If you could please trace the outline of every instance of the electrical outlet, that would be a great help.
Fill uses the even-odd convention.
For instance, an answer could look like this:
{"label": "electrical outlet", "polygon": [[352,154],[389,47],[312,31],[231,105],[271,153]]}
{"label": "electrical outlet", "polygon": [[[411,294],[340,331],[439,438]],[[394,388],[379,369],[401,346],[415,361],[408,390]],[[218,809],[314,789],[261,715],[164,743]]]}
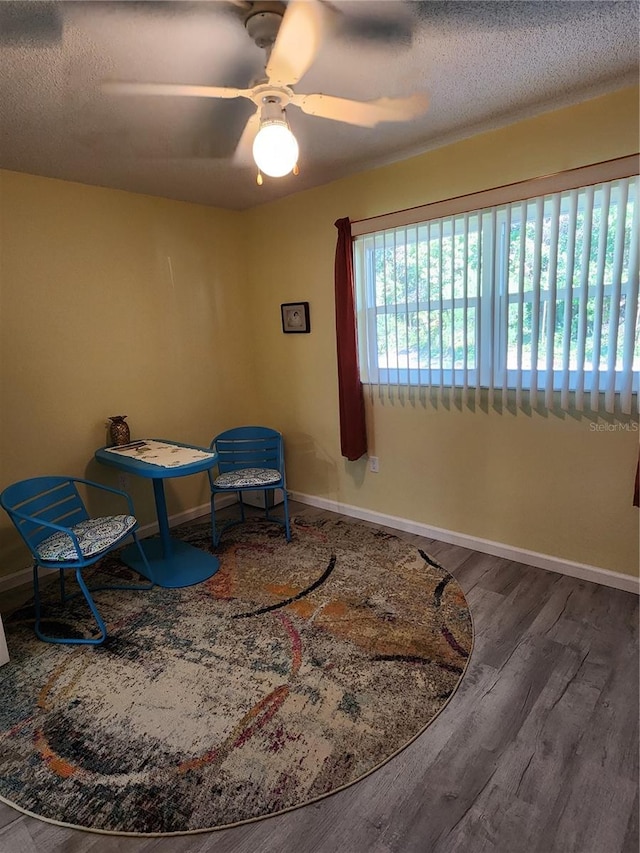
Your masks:
{"label": "electrical outlet", "polygon": [[377,456],[370,456],[369,459],[369,465],[371,473],[379,473],[379,460]]}

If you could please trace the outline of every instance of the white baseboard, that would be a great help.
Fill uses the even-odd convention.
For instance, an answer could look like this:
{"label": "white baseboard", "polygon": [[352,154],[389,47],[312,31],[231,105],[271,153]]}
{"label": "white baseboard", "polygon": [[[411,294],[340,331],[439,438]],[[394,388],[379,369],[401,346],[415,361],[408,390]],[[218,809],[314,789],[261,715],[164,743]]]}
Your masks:
{"label": "white baseboard", "polygon": [[[31,583],[33,568],[30,566],[0,578],[0,593],[27,583]],[[170,527],[210,514],[210,503],[206,504],[177,513],[169,517]],[[154,522],[140,527],[137,532],[141,539],[158,533],[158,523]],[[235,495],[218,495],[216,499],[216,508],[222,508],[235,502]],[[40,569],[39,576],[45,576],[51,571],[46,569]]]}
{"label": "white baseboard", "polygon": [[3,626],[1,616],[0,618],[0,666],[8,662],[10,658],[9,659],[9,654]]}
{"label": "white baseboard", "polygon": [[[406,532],[445,542],[521,563],[640,595],[640,578],[576,562],[457,532],[315,496],[288,490],[290,498],[301,503]],[[29,567],[0,578],[0,593],[31,581],[33,568]],[[208,514],[211,507],[207,504],[184,511],[168,517],[171,527]],[[158,533],[157,523],[142,526],[138,532],[142,538]],[[221,508],[235,502],[235,496],[222,495],[216,498],[216,505]]]}
{"label": "white baseboard", "polygon": [[552,556],[485,539],[480,538],[373,511],[327,499],[292,491],[290,495],[292,499],[311,506],[328,510],[395,529],[456,545],[528,565],[637,594],[640,594],[640,579],[629,575]]}

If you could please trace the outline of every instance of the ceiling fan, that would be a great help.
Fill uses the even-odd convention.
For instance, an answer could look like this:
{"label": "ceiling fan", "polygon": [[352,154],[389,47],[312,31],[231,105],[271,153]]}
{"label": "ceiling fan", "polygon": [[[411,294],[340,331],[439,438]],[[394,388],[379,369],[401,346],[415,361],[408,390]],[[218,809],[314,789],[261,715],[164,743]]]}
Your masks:
{"label": "ceiling fan", "polygon": [[248,2],[237,0],[236,5],[247,8],[244,24],[249,35],[267,54],[265,75],[250,88],[228,88],[215,86],[111,81],[102,85],[105,91],[118,94],[180,96],[230,99],[247,98],[255,104],[256,110],[245,125],[232,160],[239,165],[251,164],[252,156],[259,168],[258,183],[262,183],[262,172],[273,177],[281,177],[293,171],[297,173],[298,145],[288,125],[285,110],[290,105],[298,107],[306,114],[359,126],[370,127],[386,121],[408,121],[425,112],[429,101],[423,92],[399,98],[382,97],[371,101],[356,101],[326,94],[298,94],[292,88],[303,76],[314,61],[330,24],[330,6],[320,0],[291,0],[286,5],[282,2]]}

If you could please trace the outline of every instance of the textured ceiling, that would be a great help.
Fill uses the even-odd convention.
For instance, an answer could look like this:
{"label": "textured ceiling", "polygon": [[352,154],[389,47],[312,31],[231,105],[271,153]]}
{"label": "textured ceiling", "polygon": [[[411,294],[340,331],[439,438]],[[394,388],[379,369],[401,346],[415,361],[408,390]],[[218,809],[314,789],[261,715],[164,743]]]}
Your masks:
{"label": "textured ceiling", "polygon": [[638,82],[638,2],[552,2],[545,0],[534,2],[401,2],[330,2],[334,23],[311,68],[294,89],[299,93],[318,92],[361,100],[427,91],[431,106],[425,116],[412,121],[361,128],[306,115],[292,105],[286,112],[301,147],[299,176],[265,180],[263,187],[256,186],[254,169],[233,166],[230,159],[253,105],[247,100],[108,95],[101,90],[101,82],[111,79],[246,87],[261,75],[266,57],[244,30],[242,9],[234,2],[156,2],[81,0],[60,3],[0,1],[0,168],[240,210],[374,166],[413,155],[445,142],[552,108],[572,103]]}

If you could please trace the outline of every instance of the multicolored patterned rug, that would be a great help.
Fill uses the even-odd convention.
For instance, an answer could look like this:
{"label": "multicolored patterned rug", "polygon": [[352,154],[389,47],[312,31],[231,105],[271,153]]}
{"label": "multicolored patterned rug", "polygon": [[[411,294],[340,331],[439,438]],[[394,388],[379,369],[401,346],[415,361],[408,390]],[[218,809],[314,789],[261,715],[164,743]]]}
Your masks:
{"label": "multicolored patterned rug", "polygon": [[[294,518],[292,542],[287,545],[281,527],[253,520],[226,533],[218,550],[222,567],[211,580],[190,588],[97,592],[94,596],[111,635],[102,647],[48,645],[35,639],[31,606],[16,612],[6,624],[11,662],[0,668],[0,799],[41,819],[90,830],[120,834],[161,834],[205,831],[263,817],[306,804],[363,778],[412,741],[444,706],[462,679],[472,644],[472,621],[463,593],[451,575],[425,552],[393,535],[346,520],[306,521]],[[60,611],[53,583],[45,612],[51,632],[57,622],[82,633],[92,625],[80,598]],[[197,522],[178,528],[179,536],[205,549],[209,544],[209,523]],[[127,579],[129,571],[112,555],[91,580],[107,582],[106,573]]]}

